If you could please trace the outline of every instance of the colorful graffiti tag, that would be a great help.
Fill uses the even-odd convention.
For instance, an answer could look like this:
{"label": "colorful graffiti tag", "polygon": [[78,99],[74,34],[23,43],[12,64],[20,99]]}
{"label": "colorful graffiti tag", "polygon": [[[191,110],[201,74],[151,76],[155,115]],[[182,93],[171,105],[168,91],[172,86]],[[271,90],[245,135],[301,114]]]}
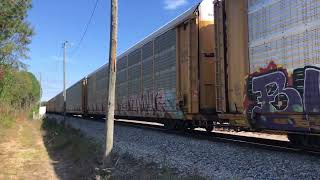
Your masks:
{"label": "colorful graffiti tag", "polygon": [[[312,66],[307,66],[303,68],[299,68],[294,70],[290,77],[286,69],[280,68],[272,61],[267,67],[259,71],[249,75],[247,82],[247,100],[245,104],[249,117],[254,121],[258,121],[265,126],[276,126],[280,124],[275,122],[279,121],[279,118],[284,118],[288,119],[288,114],[312,114],[320,113],[320,68]],[[293,118],[292,122],[285,123],[281,123],[287,127],[291,125],[291,128],[299,126]],[[303,117],[298,121],[307,121],[307,117]],[[302,127],[306,128],[306,123],[300,123]],[[282,116],[281,113],[287,114],[286,116]]]}

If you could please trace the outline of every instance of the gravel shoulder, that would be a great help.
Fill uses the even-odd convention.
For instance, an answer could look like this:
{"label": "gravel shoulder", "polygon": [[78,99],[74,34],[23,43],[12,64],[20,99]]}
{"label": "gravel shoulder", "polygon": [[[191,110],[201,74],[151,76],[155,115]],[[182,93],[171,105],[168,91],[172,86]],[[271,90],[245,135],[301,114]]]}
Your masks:
{"label": "gravel shoulder", "polygon": [[[208,179],[318,179],[320,176],[320,158],[315,156],[306,155],[268,150],[257,148],[248,147],[230,143],[214,142],[203,140],[192,139],[175,135],[152,131],[138,128],[122,126],[115,126],[115,134],[114,151],[119,154],[128,154],[133,157],[148,163],[154,163],[160,166],[166,165],[171,168],[176,170],[180,175],[193,174],[197,174]],[[70,117],[64,122],[72,127],[80,130],[88,137],[93,139],[98,143],[103,144],[104,140],[104,123],[90,121]],[[61,116],[53,115],[49,115],[50,119],[57,121],[62,121]]]}

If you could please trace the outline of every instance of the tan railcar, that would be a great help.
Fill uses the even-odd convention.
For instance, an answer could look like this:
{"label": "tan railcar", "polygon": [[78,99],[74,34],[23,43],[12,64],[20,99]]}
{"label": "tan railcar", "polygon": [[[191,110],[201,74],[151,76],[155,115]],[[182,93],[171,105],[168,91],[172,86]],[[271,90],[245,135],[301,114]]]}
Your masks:
{"label": "tan railcar", "polygon": [[267,130],[288,132],[290,140],[319,146],[320,122],[319,118],[320,114],[320,64],[319,52],[320,36],[320,13],[314,9],[320,9],[320,2],[311,0],[291,1],[247,0],[221,0],[215,2],[216,34],[217,73],[216,80],[216,101],[219,118],[227,120],[231,126],[241,126],[261,130]]}
{"label": "tan railcar", "polygon": [[[209,122],[216,118],[215,101],[215,92],[214,37],[213,0],[206,0],[197,5],[184,13],[129,49],[118,57],[117,66],[116,110],[115,114],[119,117],[134,118],[152,118],[156,120],[170,119],[177,120],[195,120],[196,124],[205,126]],[[87,93],[83,96],[87,96],[87,101],[86,103],[88,114],[99,115],[105,115],[105,105],[107,90],[108,66],[105,65],[87,77]]]}
{"label": "tan railcar", "polygon": [[50,99],[46,104],[46,112],[49,113],[54,113],[53,106],[52,108],[53,104],[53,99]]}
{"label": "tan railcar", "polygon": [[86,113],[93,115],[104,115],[106,111],[107,90],[109,89],[107,88],[108,82],[108,65],[104,65],[104,66],[100,68],[93,73],[88,76],[86,80],[86,86],[87,86],[84,92],[84,97],[82,98],[84,103],[85,104],[82,105],[87,107],[85,114]]}
{"label": "tan railcar", "polygon": [[58,113],[63,113],[64,111],[64,106],[63,93],[60,93],[52,99],[53,104],[52,107],[53,112]]}
{"label": "tan railcar", "polygon": [[86,92],[86,79],[82,79],[67,89],[66,93],[67,93],[66,105],[66,109],[67,113],[76,114],[85,114],[86,108],[86,100],[85,98],[87,93]]}
{"label": "tan railcar", "polygon": [[143,40],[118,57],[117,102],[116,115],[123,117],[138,117],[143,118],[148,117],[158,119],[194,120],[198,123],[202,120],[203,124],[214,119],[216,115],[215,107],[214,60],[214,36],[213,1],[206,0],[183,14]]}
{"label": "tan railcar", "polygon": [[247,0],[224,0],[215,2],[215,14],[216,22],[215,30],[216,40],[216,55],[217,59],[216,64],[216,102],[217,110],[219,113],[219,119],[227,120],[231,126],[249,127],[250,126],[245,113],[245,109],[244,105],[247,88],[246,85],[246,77],[249,73],[248,46],[248,27],[247,4]]}

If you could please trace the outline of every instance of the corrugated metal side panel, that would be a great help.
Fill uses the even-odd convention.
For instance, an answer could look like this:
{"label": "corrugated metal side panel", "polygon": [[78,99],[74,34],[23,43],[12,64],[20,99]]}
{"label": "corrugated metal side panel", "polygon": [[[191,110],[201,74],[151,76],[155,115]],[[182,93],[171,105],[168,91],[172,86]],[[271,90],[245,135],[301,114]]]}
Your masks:
{"label": "corrugated metal side panel", "polygon": [[125,111],[127,107],[127,103],[126,101],[128,94],[128,84],[127,80],[128,76],[127,65],[128,67],[128,61],[127,56],[125,56],[123,57],[117,61],[117,71],[116,90],[116,100],[115,115],[125,115]]}
{"label": "corrugated metal side panel", "polygon": [[[138,49],[128,55],[128,96],[130,97],[139,95],[140,97],[141,93],[141,48]],[[134,107],[134,110],[136,110],[137,107]]]}
{"label": "corrugated metal side panel", "polygon": [[59,96],[59,110],[60,112],[64,112],[64,97],[62,92]]}
{"label": "corrugated metal side panel", "polygon": [[142,71],[141,66],[142,65],[141,60],[141,48],[138,48],[128,55],[128,94],[127,99],[130,104],[128,108],[128,111],[129,115],[134,116],[141,116],[140,112],[139,114],[140,109],[140,105],[138,101],[141,97],[142,94],[141,89],[141,75]]}
{"label": "corrugated metal side panel", "polygon": [[46,106],[47,110],[47,112],[50,112],[48,113],[52,112],[52,99],[51,99],[47,102]]}
{"label": "corrugated metal side panel", "polygon": [[82,111],[82,81],[80,81],[78,82],[67,90],[67,98],[66,109],[68,113],[81,113]]}
{"label": "corrugated metal side panel", "polygon": [[155,91],[160,92],[158,91],[164,90],[165,96],[165,102],[173,102],[173,105],[166,103],[164,108],[168,111],[176,111],[175,105],[176,99],[176,33],[175,29],[173,29],[160,36],[155,39],[154,43],[155,61],[154,59],[155,87]]}
{"label": "corrugated metal side panel", "polygon": [[143,52],[142,59],[142,66],[143,84],[143,92],[149,92],[153,90],[153,62],[154,58],[153,53],[153,41],[150,42],[143,46],[142,51]]}
{"label": "corrugated metal side panel", "polygon": [[57,95],[55,103],[56,101],[56,107],[55,108],[56,112],[61,113],[63,113],[64,105],[63,93],[61,93]]}
{"label": "corrugated metal side panel", "polygon": [[292,72],[294,69],[308,65],[320,64],[319,53],[319,47],[320,39],[319,35],[320,27],[320,1],[312,0],[272,0],[249,0],[249,37],[250,49],[249,47],[250,56],[251,72],[256,72],[260,67],[265,67],[272,61],[279,65],[280,65]]}
{"label": "corrugated metal side panel", "polygon": [[[118,60],[118,64],[117,95],[116,115],[125,116],[145,117],[168,118],[181,118],[181,113],[176,108],[175,102],[176,68],[176,37],[175,28],[166,33],[147,43],[143,46],[135,50],[127,56],[129,58],[122,58]],[[156,88],[154,87],[157,82]]]}
{"label": "corrugated metal side panel", "polygon": [[96,98],[97,96],[95,103],[95,114],[105,114],[106,109],[106,105],[108,89],[108,75],[109,77],[108,71],[109,67],[108,65],[103,68],[99,70],[96,74]]}
{"label": "corrugated metal side panel", "polygon": [[[320,108],[320,51],[320,0],[249,0],[248,12],[249,24],[249,42],[250,74],[248,80],[248,114],[252,117],[258,115],[255,119],[256,126],[263,128],[291,131],[315,131],[320,132],[320,122],[319,118]],[[280,113],[308,114],[307,115],[283,117]],[[291,119],[289,123],[287,119]],[[259,118],[259,115],[264,117]]]}
{"label": "corrugated metal side panel", "polygon": [[[193,7],[189,9],[183,13],[182,14],[166,24],[142,40],[134,45],[119,56],[117,57],[119,58],[123,58],[121,57],[126,56],[129,54],[142,46],[147,43],[151,41],[170,30],[175,28],[178,25],[182,23],[191,16],[193,15],[193,14],[197,9],[199,4],[198,4]],[[206,0],[204,1],[209,1],[207,0]]]}
{"label": "corrugated metal side panel", "polygon": [[94,112],[96,99],[96,78],[95,74],[92,74],[92,75],[88,77],[87,82],[87,109],[89,114],[92,114]]}
{"label": "corrugated metal side panel", "polygon": [[176,85],[176,34],[174,30],[172,30],[155,39],[155,87],[157,90],[161,89],[165,89],[170,90],[175,89]]}

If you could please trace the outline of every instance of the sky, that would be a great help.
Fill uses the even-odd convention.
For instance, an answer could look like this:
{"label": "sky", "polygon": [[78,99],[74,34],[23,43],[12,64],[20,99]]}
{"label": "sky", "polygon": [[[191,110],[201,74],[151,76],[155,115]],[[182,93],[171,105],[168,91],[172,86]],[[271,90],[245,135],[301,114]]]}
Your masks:
{"label": "sky", "polygon": [[[66,64],[67,88],[106,63],[108,60],[109,42],[110,0],[99,0],[97,7],[87,32],[80,46],[78,45],[95,5],[96,0],[33,0],[33,8],[29,11],[28,20],[35,30],[35,34],[30,45],[29,59],[24,62],[29,65],[28,70],[35,74],[38,78],[42,76],[43,101],[49,100],[63,90],[63,65],[62,57],[63,53],[62,44],[64,41],[68,41],[67,52],[67,66]],[[118,55],[120,54],[151,33],[174,18],[199,2],[199,0],[119,0]]]}

